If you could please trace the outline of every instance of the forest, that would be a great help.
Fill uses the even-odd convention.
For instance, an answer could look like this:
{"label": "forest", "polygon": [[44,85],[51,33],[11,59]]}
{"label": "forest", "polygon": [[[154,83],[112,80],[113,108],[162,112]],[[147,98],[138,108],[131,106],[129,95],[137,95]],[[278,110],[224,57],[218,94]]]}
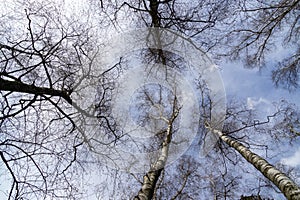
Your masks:
{"label": "forest", "polygon": [[300,41],[300,0],[294,0],[126,0],[78,0],[16,0],[12,1],[0,0],[0,199],[93,200],[112,199],[157,200],[162,199],[264,200],[281,199],[300,200],[300,111],[299,107]]}

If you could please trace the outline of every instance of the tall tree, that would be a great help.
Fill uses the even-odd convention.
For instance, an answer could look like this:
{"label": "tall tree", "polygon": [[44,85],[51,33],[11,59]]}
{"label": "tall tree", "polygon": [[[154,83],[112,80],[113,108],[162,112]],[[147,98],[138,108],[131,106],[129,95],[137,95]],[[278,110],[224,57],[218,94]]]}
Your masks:
{"label": "tall tree", "polygon": [[[116,146],[128,147],[126,142],[140,150],[159,150],[150,160],[152,165],[147,167],[143,174],[129,174],[107,168],[98,178],[107,182],[111,181],[112,185],[102,184],[97,189],[99,198],[124,198],[124,194],[137,199],[185,199],[200,198],[204,194],[224,199],[237,198],[235,191],[248,190],[241,184],[242,173],[249,173],[243,162],[236,153],[219,141],[214,150],[205,158],[195,159],[196,151],[200,151],[197,140],[185,155],[170,165],[165,165],[171,154],[170,145],[175,137],[181,134],[177,124],[181,117],[181,97],[176,87],[161,96],[165,88],[152,85],[143,89],[140,100],[134,95],[131,100],[140,105],[130,107],[132,116],[127,116],[114,111],[115,95],[127,83],[117,83],[118,78],[125,74],[129,65],[125,56],[116,58],[117,62],[102,71],[100,59],[106,53],[98,38],[102,32],[118,29],[128,23],[134,27],[154,27],[171,29],[197,41],[198,45],[208,51],[225,41],[232,51],[228,54],[243,56],[246,52],[248,64],[261,62],[272,42],[270,38],[279,36],[285,21],[289,29],[284,29],[286,42],[297,44],[299,1],[288,1],[270,2],[256,1],[252,4],[245,1],[224,1],[130,0],[131,1],[98,2],[101,7],[94,7],[79,17],[69,16],[60,9],[62,4],[31,2],[24,1],[26,10],[16,9],[14,13],[1,16],[0,46],[0,88],[1,92],[0,139],[0,157],[2,165],[9,176],[9,188],[6,196],[10,199],[26,198],[35,199],[86,199],[83,186],[89,183],[94,187],[93,182],[84,177],[84,184],[78,182],[89,169],[103,169],[105,164],[120,163],[128,158],[117,157],[115,151]],[[226,118],[233,118],[230,123],[226,123],[222,132],[215,130],[208,131],[203,124],[211,118],[212,104],[208,89],[199,77],[198,93],[201,110],[198,139],[202,140],[205,135],[215,133],[222,141],[235,148],[266,175],[284,193],[287,198],[294,199],[299,196],[299,189],[288,177],[276,170],[264,160],[251,152],[239,141],[241,140],[252,146],[249,139],[258,128],[269,125],[271,120],[256,122],[248,109],[236,111],[228,110]],[[184,61],[174,53],[162,50],[160,45],[158,48],[147,48],[138,53],[128,52],[139,57],[155,72],[165,71],[163,78],[169,77],[171,70],[184,71]],[[297,87],[299,47],[279,64],[278,72],[274,72],[274,83],[288,83],[293,87]],[[285,109],[284,118],[279,118],[270,132],[276,137],[288,136],[296,139],[299,135],[299,115],[291,108]],[[140,145],[121,127],[116,114],[149,129],[154,136]],[[242,133],[238,141],[232,139],[234,133]],[[98,12],[101,17],[89,17],[92,11]],[[91,84],[94,88],[95,93],[85,91]],[[264,187],[258,184],[248,187]],[[20,2],[10,4],[20,6]],[[244,133],[249,127],[252,131]],[[228,13],[238,14],[232,17]],[[99,73],[92,69],[101,69]],[[277,175],[269,175],[275,171]]]}
{"label": "tall tree", "polygon": [[[223,22],[228,23],[230,20],[230,23],[234,22],[234,30],[231,30],[228,35],[222,35],[218,38],[227,38],[225,39],[237,38],[236,33],[238,34],[238,38],[242,38],[240,43],[235,46],[232,46],[233,52],[230,52],[231,55],[243,55],[243,50],[250,55],[247,59],[248,64],[256,64],[263,60],[263,56],[267,49],[266,44],[269,44],[269,38],[270,36],[274,37],[272,25],[274,21],[274,26],[277,26],[286,15],[291,13],[290,19],[293,20],[292,26],[296,26],[297,19],[293,13],[297,9],[298,1],[282,2],[274,6],[270,4],[269,7],[262,6],[263,2],[253,3],[259,8],[256,10],[242,9],[240,8],[251,6],[246,3],[234,6],[227,1],[208,3],[204,1],[198,2],[196,3],[197,5],[190,3],[186,5],[186,10],[192,11],[187,13],[193,13],[192,15],[186,14],[176,7],[177,6],[184,4],[183,2],[175,1],[140,1],[124,2],[120,3],[120,6],[117,5],[117,14],[122,8],[127,8],[138,13],[138,17],[142,19],[146,26],[150,26],[175,29],[191,37],[197,38],[199,42],[201,42],[207,30],[211,31],[215,28],[224,31],[224,25],[217,24]],[[257,24],[253,29],[260,26],[264,27],[264,25],[269,26],[262,31],[257,31],[249,29],[250,25],[246,24],[247,28],[240,28],[243,24],[239,20],[253,19],[251,12],[262,10],[261,18],[265,17],[264,11],[269,9],[271,10],[275,9],[281,17],[278,17],[276,13],[272,13],[268,16],[276,15],[275,19],[271,17],[266,17],[265,20],[259,19],[252,24]],[[232,18],[220,13],[221,9],[242,13],[241,18]],[[252,50],[256,51],[251,45],[257,42],[261,42],[260,38],[265,38],[262,42],[254,56],[251,53]],[[158,55],[158,62],[165,63],[165,58],[162,51]],[[151,194],[154,190],[153,183],[157,182],[157,177],[161,173],[158,173],[152,181],[151,190]],[[214,42],[210,42],[207,47],[205,43],[202,43],[203,47],[210,48],[217,44]],[[234,44],[240,40],[237,40],[231,43],[227,39],[227,44]],[[256,35],[258,37],[251,36],[247,36],[247,33]],[[200,5],[206,11],[201,13]],[[286,78],[287,82],[292,83],[287,76]],[[149,181],[151,179],[146,177],[144,181]],[[284,192],[286,196],[290,197],[288,193]],[[248,51],[248,46],[253,49]],[[290,40],[292,36],[295,34],[290,34]],[[215,37],[214,34],[208,36]],[[188,27],[190,24],[193,28]],[[274,79],[275,83],[279,82]],[[245,36],[246,40],[242,40]],[[252,39],[254,41],[247,42]],[[147,197],[152,197],[152,193],[151,195]],[[243,18],[245,13],[245,19]]]}
{"label": "tall tree", "polygon": [[270,164],[264,159],[256,154],[252,152],[242,144],[237,141],[234,140],[227,136],[219,130],[211,129],[210,125],[207,122],[206,127],[210,130],[212,134],[217,134],[221,140],[237,151],[250,163],[257,169],[267,178],[277,186],[280,190],[286,197],[287,199],[291,200],[295,200],[300,198],[300,189],[298,185],[296,184],[288,177],[283,173]]}
{"label": "tall tree", "polygon": [[[158,134],[158,136],[162,139],[160,139],[159,143],[161,143],[161,149],[157,159],[151,166],[149,171],[144,175],[143,180],[142,187],[135,198],[136,199],[152,199],[154,195],[157,182],[159,178],[161,173],[165,166],[168,158],[170,145],[172,140],[172,136],[176,131],[174,125],[179,112],[178,104],[176,94],[173,98],[172,106],[172,110],[170,116],[164,116],[162,111],[157,113],[156,116],[150,116],[165,122],[165,128],[161,130]],[[163,108],[158,108],[156,109],[160,110]]]}

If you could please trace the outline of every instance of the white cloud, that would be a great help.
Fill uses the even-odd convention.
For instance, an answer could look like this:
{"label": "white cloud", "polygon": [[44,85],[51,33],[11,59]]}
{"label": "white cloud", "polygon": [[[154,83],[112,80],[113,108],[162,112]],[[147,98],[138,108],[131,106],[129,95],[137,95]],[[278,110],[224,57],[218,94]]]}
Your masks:
{"label": "white cloud", "polygon": [[282,159],[281,162],[282,163],[289,166],[293,167],[300,166],[300,148],[298,148],[298,150],[294,153],[295,154],[287,158]]}
{"label": "white cloud", "polygon": [[248,109],[257,109],[255,108],[262,104],[265,106],[267,106],[263,104],[271,105],[269,104],[271,104],[270,101],[267,100],[267,99],[260,97],[257,101],[256,98],[248,97],[247,98],[247,103]]}

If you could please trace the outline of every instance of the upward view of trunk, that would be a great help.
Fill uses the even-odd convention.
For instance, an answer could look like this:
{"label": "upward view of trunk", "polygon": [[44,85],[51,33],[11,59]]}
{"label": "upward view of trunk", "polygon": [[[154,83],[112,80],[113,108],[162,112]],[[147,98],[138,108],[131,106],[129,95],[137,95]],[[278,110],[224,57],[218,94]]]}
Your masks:
{"label": "upward view of trunk", "polygon": [[[176,96],[174,99],[173,109],[173,113],[171,119],[167,120],[164,120],[167,122],[168,126],[166,132],[166,136],[162,143],[161,153],[160,154],[157,160],[151,167],[149,171],[144,175],[143,180],[142,186],[138,193],[134,198],[134,200],[151,200],[153,197],[155,192],[156,184],[166,163],[168,157],[169,151],[169,146],[171,142],[172,136],[172,130],[173,122],[177,116],[178,114],[177,110],[176,109]],[[158,15],[158,11],[159,3],[157,0],[150,0],[150,6],[149,4],[150,9],[150,13],[152,21],[152,27],[160,27],[160,20]],[[164,65],[166,65],[166,59],[162,49],[158,33],[156,32],[155,38],[156,37],[158,44],[158,48],[159,52],[158,54],[161,59],[160,63],[161,62]]]}
{"label": "upward view of trunk", "polygon": [[169,124],[167,130],[166,137],[163,142],[162,146],[161,153],[157,161],[153,164],[148,172],[144,175],[143,180],[142,186],[137,196],[135,196],[134,200],[151,200],[154,194],[155,190],[156,184],[161,174],[162,169],[163,170],[168,157],[169,149],[169,145],[171,141],[172,129],[172,124]]}
{"label": "upward view of trunk", "polygon": [[169,152],[169,146],[172,140],[173,128],[173,123],[176,118],[178,115],[178,111],[176,107],[176,97],[174,98],[173,107],[173,113],[170,119],[168,120],[162,117],[162,119],[166,121],[168,125],[166,131],[166,135],[162,143],[162,146],[160,154],[157,160],[151,167],[149,171],[144,175],[143,180],[142,186],[137,196],[135,196],[134,200],[151,200],[154,194],[155,190],[156,184],[167,161],[168,156]]}
{"label": "upward view of trunk", "polygon": [[293,182],[290,178],[272,165],[270,164],[264,159],[258,155],[252,152],[246,147],[242,144],[225,135],[220,131],[216,130],[211,130],[214,134],[218,135],[220,139],[231,147],[232,147],[237,151],[250,163],[258,170],[267,178],[276,185],[285,196],[288,200],[299,200],[300,198],[300,189],[298,185]]}

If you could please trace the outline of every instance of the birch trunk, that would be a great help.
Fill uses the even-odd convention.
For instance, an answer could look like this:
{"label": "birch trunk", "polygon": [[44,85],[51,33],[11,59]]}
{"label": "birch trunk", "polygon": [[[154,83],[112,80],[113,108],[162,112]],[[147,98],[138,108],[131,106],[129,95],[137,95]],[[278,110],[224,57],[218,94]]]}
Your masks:
{"label": "birch trunk", "polygon": [[289,177],[277,169],[272,165],[270,164],[264,159],[256,154],[252,152],[246,147],[242,144],[236,141],[225,135],[220,131],[216,130],[212,130],[213,133],[219,136],[220,139],[231,147],[232,147],[237,151],[250,163],[257,169],[267,178],[276,185],[285,196],[288,200],[300,200],[300,190],[299,186],[292,181]]}
{"label": "birch trunk", "polygon": [[[169,144],[171,143],[172,133],[172,124],[174,120],[170,121],[172,122],[169,122],[167,130],[166,137],[163,142],[162,146],[161,153],[158,159],[152,166],[150,170],[144,175],[143,180],[142,187],[139,192],[137,196],[135,196],[134,200],[151,200],[154,194],[155,190],[156,184],[160,176],[162,170],[163,170],[168,157],[169,149]],[[178,114],[173,118],[175,119],[177,115]]]}
{"label": "birch trunk", "polygon": [[169,146],[172,140],[173,128],[173,123],[177,117],[179,113],[179,111],[177,108],[177,99],[175,95],[173,103],[173,112],[171,117],[169,120],[160,115],[161,119],[167,122],[167,126],[166,135],[162,143],[162,147],[161,152],[156,162],[152,165],[150,169],[143,178],[143,181],[142,186],[137,196],[134,197],[134,200],[151,200],[154,194],[156,186],[156,184],[160,176],[161,172],[164,168],[168,158],[169,150]]}

